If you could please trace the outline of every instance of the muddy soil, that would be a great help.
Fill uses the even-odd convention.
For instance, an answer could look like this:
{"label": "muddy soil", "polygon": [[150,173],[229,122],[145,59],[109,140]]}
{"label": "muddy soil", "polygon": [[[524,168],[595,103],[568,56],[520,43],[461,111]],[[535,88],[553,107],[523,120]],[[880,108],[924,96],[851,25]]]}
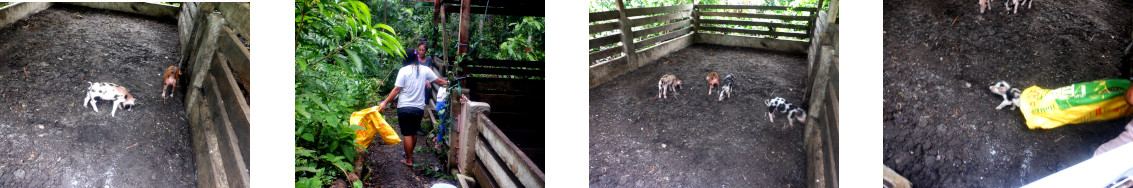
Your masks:
{"label": "muddy soil", "polygon": [[[175,20],[154,18],[94,9],[56,5],[0,30],[0,187],[194,187],[196,180],[189,128],[182,105],[183,88],[179,88],[171,99],[160,98],[163,69],[178,63],[179,49]],[[88,82],[112,82],[127,87],[138,102],[132,111],[119,110],[114,118],[110,116],[111,101],[99,101],[100,113],[82,106]]]}
{"label": "muddy soil", "polygon": [[[788,123],[782,114],[778,115],[773,124],[767,117],[767,107],[762,101],[776,96],[801,105],[805,91],[806,67],[805,56],[798,54],[785,54],[742,48],[697,44],[678,51],[590,90],[589,99],[590,168],[589,179],[591,187],[717,187],[728,186],[751,187],[804,187],[805,158],[802,142],[803,126],[797,122],[794,126],[783,129]],[[722,76],[733,73],[735,80],[732,96],[719,103],[717,91],[708,96],[708,85],[704,78],[710,72],[717,72]],[[654,99],[658,93],[657,83],[662,74],[674,74],[683,81],[683,89],[670,93],[667,99]]]}
{"label": "muddy soil", "polygon": [[[363,175],[364,184],[368,187],[429,187],[437,183],[458,184],[455,180],[432,177],[432,174],[426,174],[426,169],[431,169],[434,171],[443,171],[444,175],[451,176],[448,170],[440,161],[437,155],[431,152],[422,151],[416,148],[430,149],[434,146],[434,142],[428,140],[427,136],[417,136],[415,151],[413,158],[415,167],[407,166],[400,162],[406,157],[403,155],[404,149],[402,144],[392,145],[385,145],[378,137],[367,149],[365,162],[364,166],[369,169],[368,175]],[[400,134],[400,128],[397,124],[396,112],[392,112],[382,115],[385,117],[394,117],[389,120],[395,130]],[[427,119],[422,122],[428,122]]]}
{"label": "muddy soil", "polygon": [[1119,134],[1128,118],[1108,121],[1069,125],[1049,130],[1028,130],[1019,110],[994,109],[1003,99],[987,90],[995,82],[1004,80],[1021,89],[1031,86],[1054,88],[1080,82],[1122,77],[1120,67],[1123,48],[1130,42],[1130,5],[1128,1],[1108,0],[1066,1],[1038,1],[1030,8],[1021,8],[1017,14],[1006,13],[1003,1],[993,1],[992,10],[982,14],[978,12],[978,2],[969,0],[917,1],[885,0],[884,5],[884,164],[905,176],[917,187],[1019,187],[1090,158],[1096,147]]}

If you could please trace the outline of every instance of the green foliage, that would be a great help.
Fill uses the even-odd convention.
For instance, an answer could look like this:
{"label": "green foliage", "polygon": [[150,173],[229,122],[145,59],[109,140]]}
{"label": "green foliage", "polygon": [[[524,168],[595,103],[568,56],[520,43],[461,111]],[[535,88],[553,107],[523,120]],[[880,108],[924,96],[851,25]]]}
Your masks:
{"label": "green foliage", "polygon": [[[350,163],[355,157],[355,131],[362,127],[349,125],[349,116],[352,112],[378,104],[393,87],[395,72],[406,57],[412,58],[418,40],[426,38],[430,43],[429,55],[436,57],[448,56],[450,63],[456,65],[474,58],[488,58],[538,61],[545,58],[544,45],[545,19],[541,17],[523,17],[474,14],[470,38],[475,49],[471,55],[456,56],[457,14],[449,14],[445,29],[433,25],[433,3],[397,0],[297,0],[295,4],[295,99],[296,187],[321,187],[358,169]],[[438,166],[419,168],[429,176],[451,178]],[[425,152],[436,152],[442,161],[438,164],[445,164],[448,146],[440,144]],[[431,130],[427,140],[432,140],[438,130],[427,124],[423,130]],[[443,45],[440,31],[447,31],[447,45]],[[461,71],[458,65],[452,70],[441,71]],[[396,117],[386,117],[394,124]],[[350,182],[356,186],[361,186],[361,182]],[[446,122],[453,123],[451,114]]]}
{"label": "green foliage", "polygon": [[543,40],[533,40],[534,38],[542,39],[544,32],[544,17],[524,17],[521,22],[508,24],[509,27],[514,29],[510,32],[513,36],[508,38],[499,45],[499,50],[495,55],[494,59],[507,59],[533,61],[542,61],[546,55],[543,49]]}

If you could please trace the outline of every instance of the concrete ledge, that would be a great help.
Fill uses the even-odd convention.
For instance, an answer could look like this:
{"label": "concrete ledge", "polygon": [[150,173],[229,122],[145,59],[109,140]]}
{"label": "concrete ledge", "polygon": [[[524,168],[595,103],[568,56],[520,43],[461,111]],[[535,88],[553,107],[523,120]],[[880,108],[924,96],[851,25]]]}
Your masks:
{"label": "concrete ledge", "polygon": [[810,44],[805,41],[795,41],[742,36],[729,35],[705,33],[697,33],[695,43],[700,43],[721,45],[752,48],[759,49],[792,53],[796,53],[805,54],[807,51]]}
{"label": "concrete ledge", "polygon": [[599,64],[590,66],[590,88],[594,88],[619,76],[633,70],[646,65],[664,56],[676,51],[687,47],[692,44],[694,34],[687,34],[668,41],[659,43],[657,45],[644,49],[636,51],[636,53],[629,53],[626,55],[633,55],[634,62],[628,61],[626,56],[621,57]]}
{"label": "concrete ledge", "polygon": [[631,62],[632,70],[646,65],[664,56],[676,51],[687,47],[692,44],[692,39],[695,34],[686,34],[686,35],[675,38],[666,42],[661,42],[654,46],[645,49],[639,50],[634,53],[636,62]]}
{"label": "concrete ledge", "polygon": [[21,2],[2,7],[0,7],[0,28],[4,28],[9,25],[21,19],[23,19],[31,15],[39,12],[51,6],[53,3],[41,2]]}
{"label": "concrete ledge", "polygon": [[590,66],[589,71],[590,76],[589,77],[590,83],[589,87],[592,88],[596,87],[611,80],[619,75],[623,74],[629,71],[630,67],[627,62],[627,57],[623,56],[602,63]]}
{"label": "concrete ledge", "polygon": [[156,17],[161,17],[176,18],[180,10],[180,7],[162,4],[141,2],[66,2],[61,4],[67,4],[87,7],[101,9],[111,10]]}

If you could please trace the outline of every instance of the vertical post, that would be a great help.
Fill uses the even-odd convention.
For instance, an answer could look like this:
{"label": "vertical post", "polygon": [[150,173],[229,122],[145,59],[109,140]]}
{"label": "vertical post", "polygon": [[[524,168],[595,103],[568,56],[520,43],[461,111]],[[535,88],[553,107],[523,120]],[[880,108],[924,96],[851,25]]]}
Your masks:
{"label": "vertical post", "polygon": [[434,5],[433,12],[433,24],[434,26],[438,25],[438,22],[442,21],[440,14],[443,14],[442,1],[443,0],[433,0]]}
{"label": "vertical post", "polygon": [[448,45],[447,40],[448,40],[446,27],[447,23],[447,18],[446,20],[447,14],[445,6],[440,6],[439,13],[440,26],[439,31],[441,34],[440,48],[442,49],[442,53],[443,59],[451,65],[452,61],[448,56]]}
{"label": "vertical post", "polygon": [[616,0],[618,10],[619,18],[619,23],[621,31],[621,37],[623,45],[626,60],[632,67],[636,68],[639,63],[636,62],[636,48],[633,42],[632,24],[626,15],[625,10],[626,9],[623,0]]}
{"label": "vertical post", "polygon": [[827,13],[827,18],[826,23],[830,24],[834,23],[837,18],[838,8],[838,0],[831,0],[830,3],[829,11]]}
{"label": "vertical post", "polygon": [[691,20],[692,32],[695,35],[699,33],[699,8],[697,8],[697,3],[698,5],[699,0],[693,0],[692,5],[693,3],[693,8],[691,11]]}
{"label": "vertical post", "polygon": [[470,20],[470,12],[471,0],[461,0],[461,8],[460,13],[461,13],[459,29],[460,34],[459,38],[458,53],[463,54],[467,53],[468,49],[469,32],[468,28]]}

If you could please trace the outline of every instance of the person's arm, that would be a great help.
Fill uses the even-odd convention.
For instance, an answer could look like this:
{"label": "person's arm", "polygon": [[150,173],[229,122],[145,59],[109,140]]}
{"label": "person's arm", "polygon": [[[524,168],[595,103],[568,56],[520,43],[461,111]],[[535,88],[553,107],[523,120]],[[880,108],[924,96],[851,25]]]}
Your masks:
{"label": "person's arm", "polygon": [[448,85],[448,81],[447,81],[442,78],[440,78],[438,77],[437,79],[433,80],[433,83],[439,84],[443,86],[447,86]]}
{"label": "person's arm", "polygon": [[403,87],[397,87],[395,86],[391,91],[387,98],[380,103],[378,109],[379,112],[384,111],[388,103],[390,103],[392,99],[396,98],[402,88]]}

